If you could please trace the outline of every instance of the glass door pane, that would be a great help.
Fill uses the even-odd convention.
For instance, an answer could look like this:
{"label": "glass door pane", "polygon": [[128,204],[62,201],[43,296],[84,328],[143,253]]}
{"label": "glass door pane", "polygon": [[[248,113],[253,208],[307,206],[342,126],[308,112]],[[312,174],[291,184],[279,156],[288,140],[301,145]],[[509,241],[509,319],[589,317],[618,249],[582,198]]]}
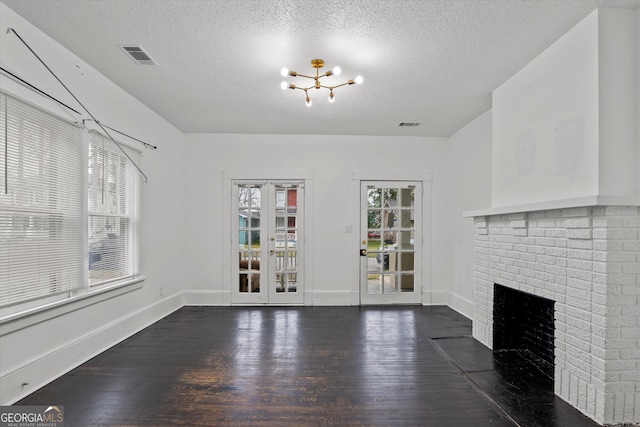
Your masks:
{"label": "glass door pane", "polygon": [[239,262],[238,267],[238,275],[237,292],[244,294],[261,293],[261,257],[262,253],[261,248],[261,211],[262,187],[255,185],[238,185],[237,199],[238,207],[238,238],[237,242],[238,258]]}
{"label": "glass door pane", "polygon": [[273,252],[270,257],[271,277],[272,283],[270,301],[283,303],[302,302],[302,296],[298,282],[299,276],[299,241],[301,230],[301,219],[302,185],[295,183],[273,183],[273,199],[275,203],[274,214],[271,224],[271,235],[274,236]]}

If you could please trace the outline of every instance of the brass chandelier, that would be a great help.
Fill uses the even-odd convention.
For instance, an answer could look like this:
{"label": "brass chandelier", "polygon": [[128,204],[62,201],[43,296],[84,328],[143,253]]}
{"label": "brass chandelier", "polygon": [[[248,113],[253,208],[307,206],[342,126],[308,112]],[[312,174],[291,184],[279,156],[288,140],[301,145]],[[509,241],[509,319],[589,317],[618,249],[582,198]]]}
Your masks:
{"label": "brass chandelier", "polygon": [[335,67],[331,70],[329,70],[322,74],[320,74],[320,68],[324,67],[324,60],[320,59],[311,59],[311,64],[316,70],[315,76],[310,76],[291,71],[286,68],[282,68],[281,72],[282,76],[303,77],[314,80],[314,85],[307,87],[299,87],[294,84],[290,84],[284,81],[280,84],[283,90],[290,89],[299,89],[305,91],[306,105],[310,107],[312,104],[308,91],[313,88],[317,89],[324,88],[329,90],[329,102],[333,102],[335,101],[333,90],[342,86],[356,84],[361,84],[363,80],[362,76],[359,75],[348,81],[334,86],[321,84],[320,79],[324,77],[328,77],[333,75],[337,76],[340,75],[341,71],[340,67]]}

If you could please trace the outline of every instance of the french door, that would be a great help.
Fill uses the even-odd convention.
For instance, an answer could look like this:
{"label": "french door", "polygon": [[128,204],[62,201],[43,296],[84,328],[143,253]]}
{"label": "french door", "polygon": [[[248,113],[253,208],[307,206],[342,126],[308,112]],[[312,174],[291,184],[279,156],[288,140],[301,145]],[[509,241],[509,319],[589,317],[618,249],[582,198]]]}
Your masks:
{"label": "french door", "polygon": [[249,182],[235,181],[232,190],[232,219],[235,228],[232,234],[236,255],[232,257],[232,303],[249,304],[301,304],[303,300],[303,275],[302,269],[304,186],[302,181],[269,181]]}
{"label": "french door", "polygon": [[360,286],[361,304],[419,304],[422,299],[422,283],[420,263],[422,247],[422,183],[403,181],[361,181],[360,272]]}

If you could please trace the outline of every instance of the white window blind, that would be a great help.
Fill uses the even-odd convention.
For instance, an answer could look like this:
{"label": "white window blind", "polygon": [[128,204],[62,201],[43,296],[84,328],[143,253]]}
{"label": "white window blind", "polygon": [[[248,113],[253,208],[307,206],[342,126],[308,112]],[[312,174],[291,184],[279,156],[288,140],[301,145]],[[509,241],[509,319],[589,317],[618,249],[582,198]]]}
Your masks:
{"label": "white window blind", "polygon": [[[137,169],[114,142],[96,132],[90,132],[88,152],[88,201],[89,281],[90,286],[101,284],[134,276],[139,273],[139,257],[138,228],[140,205],[141,179]],[[125,146],[121,146],[135,163],[140,163],[140,153]]]}
{"label": "white window blind", "polygon": [[83,129],[0,92],[0,307],[6,307],[38,299],[70,292],[83,286],[84,265],[86,246],[84,242],[86,219],[83,209],[84,183]]}

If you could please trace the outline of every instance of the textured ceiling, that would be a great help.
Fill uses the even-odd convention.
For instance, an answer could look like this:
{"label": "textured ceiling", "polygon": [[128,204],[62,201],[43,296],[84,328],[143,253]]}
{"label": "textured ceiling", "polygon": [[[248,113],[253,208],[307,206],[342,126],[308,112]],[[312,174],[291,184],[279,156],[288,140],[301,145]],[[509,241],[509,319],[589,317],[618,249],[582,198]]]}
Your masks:
{"label": "textured ceiling", "polygon": [[[640,0],[446,0],[418,1],[328,0],[322,1],[268,0],[257,1],[191,0],[2,0],[5,4],[66,47],[184,132],[448,136],[491,107],[491,92],[597,7],[639,7]],[[336,89],[336,102],[328,104],[326,91],[310,91],[314,106],[305,107],[303,91],[280,90],[282,66],[312,75],[311,58],[324,58],[327,69],[339,64],[344,74],[326,82],[336,84],[361,73],[365,83]],[[135,65],[117,46],[125,44],[141,45],[160,65],[156,67]],[[398,127],[399,122],[421,122],[419,127]],[[286,81],[301,85],[307,83],[290,77]]]}

